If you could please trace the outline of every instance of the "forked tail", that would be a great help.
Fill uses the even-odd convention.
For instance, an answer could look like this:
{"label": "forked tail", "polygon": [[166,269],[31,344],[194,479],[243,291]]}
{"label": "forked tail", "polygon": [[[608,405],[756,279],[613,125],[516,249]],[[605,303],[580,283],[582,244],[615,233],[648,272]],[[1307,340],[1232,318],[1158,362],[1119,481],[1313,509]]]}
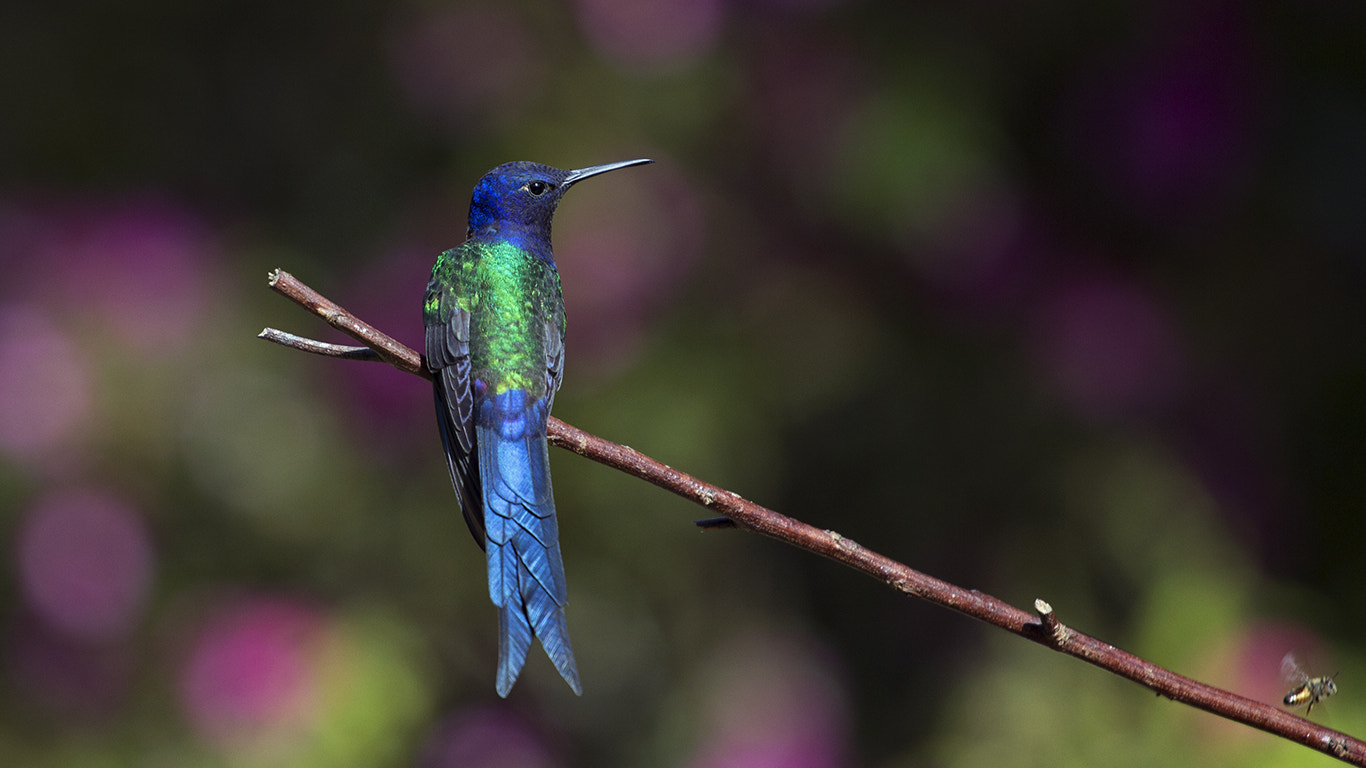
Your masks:
{"label": "forked tail", "polygon": [[496,687],[500,697],[508,695],[525,662],[533,636],[538,638],[550,659],[577,695],[582,691],[568,634],[565,613],[567,594],[553,501],[546,436],[547,408],[545,401],[529,399],[524,391],[512,390],[481,399],[477,406],[476,439],[485,513],[486,544],[490,597],[500,610],[499,664]]}

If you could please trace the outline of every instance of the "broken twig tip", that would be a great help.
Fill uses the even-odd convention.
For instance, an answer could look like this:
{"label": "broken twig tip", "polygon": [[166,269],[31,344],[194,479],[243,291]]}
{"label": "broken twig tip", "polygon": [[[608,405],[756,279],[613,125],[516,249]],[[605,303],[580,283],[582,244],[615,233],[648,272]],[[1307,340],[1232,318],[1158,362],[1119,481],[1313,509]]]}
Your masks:
{"label": "broken twig tip", "polygon": [[1051,604],[1042,599],[1035,599],[1034,606],[1040,618],[1041,626],[1055,645],[1061,646],[1065,642],[1067,629],[1058,621]]}

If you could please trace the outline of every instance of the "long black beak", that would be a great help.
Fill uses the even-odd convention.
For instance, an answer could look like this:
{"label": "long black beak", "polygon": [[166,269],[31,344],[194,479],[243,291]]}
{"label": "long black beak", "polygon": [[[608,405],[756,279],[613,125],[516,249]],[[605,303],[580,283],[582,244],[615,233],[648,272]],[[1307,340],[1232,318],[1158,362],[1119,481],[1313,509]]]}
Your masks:
{"label": "long black beak", "polygon": [[627,167],[652,163],[653,159],[635,159],[633,160],[623,161],[588,167],[569,171],[567,175],[561,183],[564,188],[592,176]]}

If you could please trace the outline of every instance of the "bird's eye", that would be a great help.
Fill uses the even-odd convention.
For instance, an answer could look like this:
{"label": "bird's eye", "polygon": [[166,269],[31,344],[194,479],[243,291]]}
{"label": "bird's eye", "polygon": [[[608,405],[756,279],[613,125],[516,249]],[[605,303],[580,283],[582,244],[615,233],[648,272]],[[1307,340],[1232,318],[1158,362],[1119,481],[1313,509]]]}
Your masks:
{"label": "bird's eye", "polygon": [[529,183],[525,188],[534,196],[539,196],[545,193],[549,189],[549,185],[542,181],[537,180]]}

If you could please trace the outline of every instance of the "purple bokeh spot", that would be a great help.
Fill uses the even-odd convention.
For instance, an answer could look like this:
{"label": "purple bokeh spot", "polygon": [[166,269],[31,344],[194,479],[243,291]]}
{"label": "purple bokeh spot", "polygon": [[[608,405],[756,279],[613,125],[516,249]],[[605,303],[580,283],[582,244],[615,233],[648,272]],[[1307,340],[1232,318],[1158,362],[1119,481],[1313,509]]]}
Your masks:
{"label": "purple bokeh spot", "polygon": [[426,742],[418,762],[419,768],[464,768],[468,766],[484,766],[488,768],[548,768],[559,765],[536,733],[524,722],[510,711],[502,708],[488,708],[457,713],[446,719]]}
{"label": "purple bokeh spot", "polygon": [[124,342],[146,352],[173,353],[195,338],[199,320],[206,312],[209,278],[205,270],[206,255],[211,248],[206,227],[198,218],[175,201],[153,195],[132,195],[111,201],[55,205],[39,211],[44,231],[32,259],[41,269],[38,281],[49,300],[81,317],[89,317],[120,334]]}
{"label": "purple bokeh spot", "polygon": [[92,398],[90,376],[74,343],[35,307],[0,305],[0,453],[15,459],[37,463],[49,459],[76,438],[81,425],[88,424]]}
{"label": "purple bokeh spot", "polygon": [[1238,190],[1238,170],[1247,158],[1257,126],[1257,77],[1250,61],[1245,7],[1225,2],[1160,26],[1161,34],[1144,42],[1148,46],[1117,67],[1103,67],[1076,95],[1070,107],[1066,143],[1088,162],[1091,173],[1131,210],[1154,217],[1181,219],[1216,208]]}
{"label": "purple bokeh spot", "polygon": [[1168,403],[1179,387],[1183,367],[1176,332],[1164,311],[1148,295],[1135,286],[1106,279],[1080,279],[1062,287],[1045,302],[1035,324],[1037,354],[1045,376],[1063,401],[1079,416],[1088,420],[1103,421],[1141,414]]}
{"label": "purple bokeh spot", "polygon": [[721,0],[576,0],[580,29],[596,50],[603,56],[631,69],[668,69],[683,65],[707,53],[718,41],[723,21],[724,6]]}
{"label": "purple bokeh spot", "polygon": [[702,726],[703,742],[688,768],[735,768],[755,766],[762,768],[837,768],[847,764],[849,708],[844,690],[834,673],[832,655],[796,636],[766,635],[747,639],[721,655],[703,705],[708,717]]}
{"label": "purple bokeh spot", "polygon": [[140,617],[147,598],[153,572],[153,552],[148,533],[139,513],[119,500],[92,492],[75,492],[46,497],[29,511],[18,534],[18,563],[24,595],[37,613],[54,628],[77,638],[89,640],[110,640],[126,634]]}
{"label": "purple bokeh spot", "polygon": [[477,116],[514,114],[531,101],[545,64],[526,27],[513,14],[492,8],[444,8],[398,22],[389,45],[389,66],[407,102],[416,112],[448,126],[461,127]]}
{"label": "purple bokeh spot", "polygon": [[281,600],[262,599],[222,608],[205,622],[191,648],[180,679],[181,702],[195,728],[204,738],[216,743],[230,743],[257,730],[299,726],[310,715],[313,702],[313,683],[309,658],[320,623],[312,611]]}

